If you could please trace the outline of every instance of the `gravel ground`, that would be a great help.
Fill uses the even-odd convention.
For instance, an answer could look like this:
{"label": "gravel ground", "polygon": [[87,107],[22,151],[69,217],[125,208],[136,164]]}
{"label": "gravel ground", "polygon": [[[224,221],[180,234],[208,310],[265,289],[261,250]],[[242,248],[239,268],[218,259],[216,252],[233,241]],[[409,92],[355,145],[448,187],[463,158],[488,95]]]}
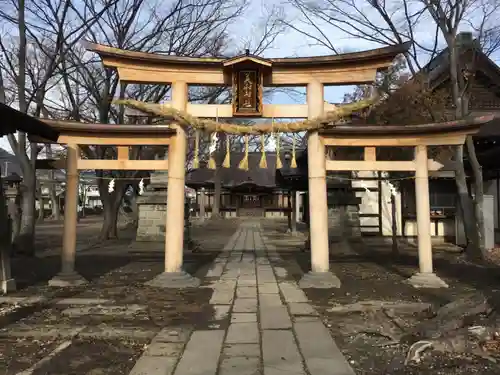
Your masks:
{"label": "gravel ground", "polygon": [[[306,294],[315,306],[343,352],[358,375],[409,375],[438,374],[443,375],[474,374],[491,375],[500,373],[500,365],[473,355],[460,353],[442,353],[434,352],[425,355],[420,363],[404,365],[404,361],[408,351],[408,345],[396,343],[384,334],[401,333],[412,327],[425,317],[424,313],[409,313],[397,312],[389,317],[380,310],[354,313],[340,313],[330,311],[333,306],[347,305],[365,301],[380,301],[410,303],[427,303],[437,308],[474,291],[481,291],[489,297],[500,288],[500,273],[497,267],[484,267],[464,262],[456,252],[440,251],[435,252],[435,268],[437,273],[449,283],[450,288],[434,290],[418,290],[403,282],[417,270],[418,260],[413,246],[401,247],[401,255],[396,258],[391,255],[390,245],[373,245],[368,238],[362,243],[354,243],[350,246],[332,244],[330,257],[332,270],[340,279],[343,285],[338,289],[306,289]],[[304,246],[295,239],[288,242],[287,251],[280,253],[283,259],[281,266],[287,269],[288,275],[298,281],[303,273],[310,270],[310,253],[302,251]],[[277,249],[284,249],[286,224],[282,223],[264,225],[265,233],[270,240],[275,242]]]}

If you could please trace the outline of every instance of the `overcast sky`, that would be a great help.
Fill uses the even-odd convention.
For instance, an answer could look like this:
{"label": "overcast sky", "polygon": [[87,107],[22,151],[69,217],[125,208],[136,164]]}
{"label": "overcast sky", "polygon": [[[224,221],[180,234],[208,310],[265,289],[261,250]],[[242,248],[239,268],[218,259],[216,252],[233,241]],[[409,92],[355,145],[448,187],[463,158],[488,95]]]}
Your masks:
{"label": "overcast sky", "polygon": [[[298,32],[292,30],[288,30],[276,38],[274,45],[264,55],[264,57],[312,56],[319,55],[332,54],[332,51],[324,47],[318,45]],[[259,22],[266,16],[266,11],[273,3],[277,4],[284,0],[251,0],[252,3],[245,16],[243,17],[230,29],[232,38],[235,45],[242,45],[251,38],[259,34]],[[330,39],[335,41],[335,48],[343,52],[359,51],[379,47],[376,45],[360,39],[354,39],[340,33],[337,29],[329,28],[321,29]],[[325,88],[325,100],[329,102],[341,102],[345,93],[350,91],[354,88],[350,86],[342,86],[338,87],[329,87]],[[304,103],[306,98],[300,97],[290,98],[290,96],[285,94],[277,94],[272,97],[272,102],[276,104],[283,104],[297,102],[297,100]],[[292,20],[296,17],[293,8],[287,7],[285,12],[287,19]],[[5,137],[0,139],[0,147],[10,151],[10,147]],[[429,30],[423,30],[424,35],[419,34],[417,39],[420,41]]]}

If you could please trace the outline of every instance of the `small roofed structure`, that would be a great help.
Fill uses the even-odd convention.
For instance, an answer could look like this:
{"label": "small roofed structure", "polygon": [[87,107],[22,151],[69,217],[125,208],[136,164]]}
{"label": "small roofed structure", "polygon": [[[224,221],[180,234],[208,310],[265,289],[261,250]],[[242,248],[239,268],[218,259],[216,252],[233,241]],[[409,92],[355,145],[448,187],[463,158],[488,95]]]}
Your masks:
{"label": "small roofed structure", "polygon": [[[248,157],[249,170],[238,169],[238,165],[244,157],[244,152],[233,153],[231,155],[231,168],[220,168],[220,175],[222,191],[220,205],[220,211],[226,217],[256,216],[261,217],[286,217],[290,209],[288,204],[289,194],[288,188],[280,184],[278,176],[280,170],[276,168],[276,152],[266,152],[267,168],[260,168],[261,152],[249,152]],[[214,202],[214,195],[216,171],[202,166],[201,168],[193,170],[186,175],[186,184],[200,192],[203,188],[203,194],[197,195],[197,212],[205,212],[207,216],[211,214]],[[282,163],[286,165],[284,159]]]}
{"label": "small roofed structure", "polygon": [[[57,130],[37,119],[26,114],[20,112],[0,102],[0,136],[2,136],[19,131],[34,135],[40,136],[47,140],[54,141],[58,139],[59,133]],[[4,293],[16,290],[16,285],[15,280],[11,274],[10,254],[11,248],[11,228],[9,224],[9,219],[1,172],[1,164],[0,166],[0,290]]]}

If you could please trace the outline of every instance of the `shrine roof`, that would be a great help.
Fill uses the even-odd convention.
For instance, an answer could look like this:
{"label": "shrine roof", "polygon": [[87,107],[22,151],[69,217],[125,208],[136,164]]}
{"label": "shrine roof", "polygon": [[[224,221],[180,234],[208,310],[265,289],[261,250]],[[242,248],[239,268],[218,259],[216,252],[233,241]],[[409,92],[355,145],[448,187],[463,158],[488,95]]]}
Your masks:
{"label": "shrine roof", "polygon": [[139,125],[135,124],[111,124],[91,123],[87,123],[65,120],[39,119],[44,123],[61,132],[76,133],[100,133],[109,135],[112,134],[121,135],[131,133],[138,135],[142,134],[146,135],[163,134],[161,135],[175,134],[176,130],[171,127],[167,124]]}
{"label": "shrine roof", "polygon": [[245,62],[251,62],[268,67],[272,67],[272,61],[268,59],[265,59],[255,55],[245,54],[246,55],[241,55],[230,58],[222,62],[225,67]]}
{"label": "shrine roof", "polygon": [[250,58],[260,64],[277,66],[281,67],[329,65],[344,64],[363,61],[371,61],[385,59],[392,59],[399,54],[408,51],[412,42],[406,42],[401,44],[358,52],[351,52],[342,54],[319,56],[301,57],[269,58],[265,59],[257,56],[249,55],[242,55],[231,58],[211,57],[196,57],[169,55],[157,53],[140,52],[120,49],[109,46],[89,42],[85,42],[85,48],[89,51],[99,54],[101,58],[105,57],[136,61],[146,63],[169,64],[178,64],[220,66],[230,65]]}
{"label": "shrine roof", "polygon": [[[266,154],[267,168],[260,168],[259,165],[261,157],[261,152],[250,152],[248,156],[249,171],[239,169],[238,166],[244,156],[244,152],[231,152],[231,164],[230,168],[221,168],[221,183],[223,188],[234,188],[245,185],[253,185],[265,188],[273,188],[277,187],[276,180],[276,153],[272,152]],[[215,170],[203,167],[190,171],[186,176],[186,186],[210,186],[214,184]]]}
{"label": "shrine roof", "polygon": [[0,118],[2,119],[0,127],[0,136],[19,131],[42,137],[47,140],[56,141],[59,135],[59,131],[43,122],[41,120],[21,112],[2,103],[0,103]]}
{"label": "shrine roof", "polygon": [[413,125],[374,125],[352,124],[330,125],[330,127],[320,130],[319,134],[343,136],[393,136],[416,135],[421,135],[443,133],[450,133],[479,130],[481,126],[490,122],[496,117],[493,115],[484,115],[484,116],[465,118],[467,119],[444,122]]}

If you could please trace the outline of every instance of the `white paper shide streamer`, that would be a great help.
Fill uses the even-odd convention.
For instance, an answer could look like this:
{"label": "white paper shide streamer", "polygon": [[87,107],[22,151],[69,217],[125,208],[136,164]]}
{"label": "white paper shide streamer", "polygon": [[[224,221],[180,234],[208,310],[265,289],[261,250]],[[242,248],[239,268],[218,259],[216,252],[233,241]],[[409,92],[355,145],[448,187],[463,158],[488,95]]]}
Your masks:
{"label": "white paper shide streamer", "polygon": [[217,145],[218,137],[216,132],[213,132],[211,136],[211,143],[209,147],[209,153],[211,154],[216,151]]}
{"label": "white paper shide streamer", "polygon": [[137,194],[142,195],[144,192],[144,183],[143,179],[141,179],[138,186],[139,186],[139,193]]}
{"label": "white paper shide streamer", "polygon": [[113,179],[109,182],[108,187],[108,192],[110,193],[114,192],[115,182],[115,180]]}
{"label": "white paper shide streamer", "polygon": [[396,192],[397,192],[395,187],[390,181],[386,181],[387,185],[388,184],[390,191],[391,195],[395,197],[396,197]]}
{"label": "white paper shide streamer", "polygon": [[397,192],[396,187],[392,184],[388,178],[389,178],[389,173],[387,172],[382,172],[382,177],[387,178],[387,180],[383,181],[386,183],[390,190],[391,195],[395,197]]}

